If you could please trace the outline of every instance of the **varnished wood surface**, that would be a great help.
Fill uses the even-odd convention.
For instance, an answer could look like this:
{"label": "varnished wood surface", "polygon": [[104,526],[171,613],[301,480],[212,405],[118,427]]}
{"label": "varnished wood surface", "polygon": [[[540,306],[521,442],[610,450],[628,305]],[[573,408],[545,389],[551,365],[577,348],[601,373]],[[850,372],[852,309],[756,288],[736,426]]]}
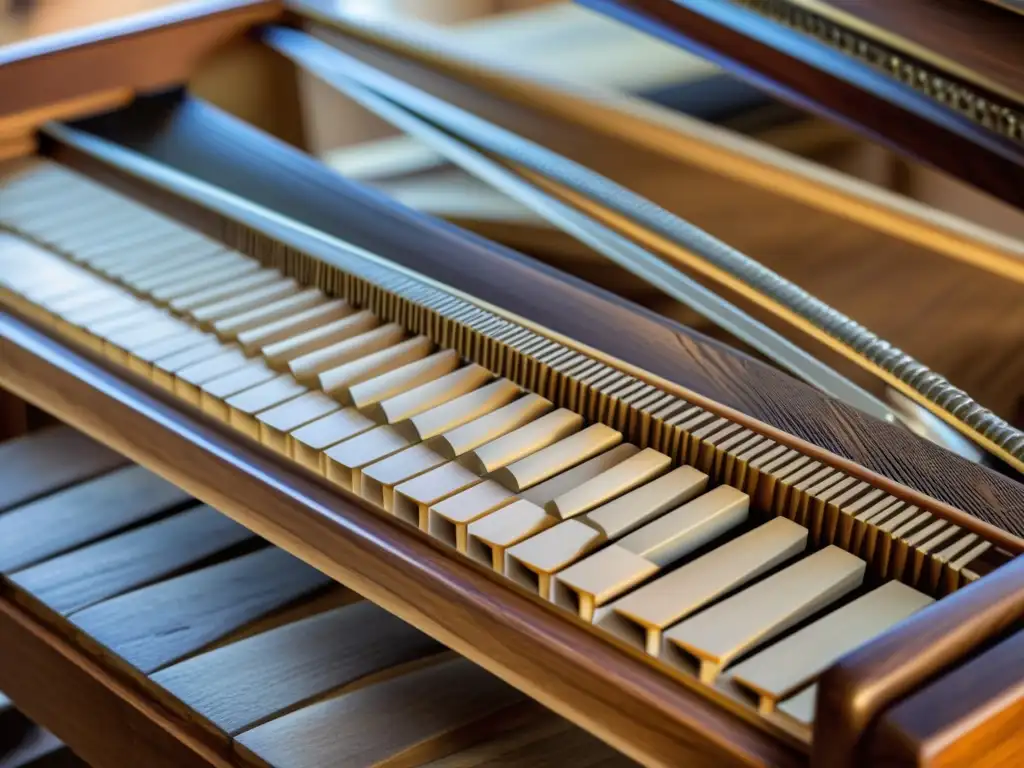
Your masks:
{"label": "varnished wood surface", "polygon": [[[1024,620],[1024,557],[1018,557],[982,579],[960,590],[938,603],[930,610],[911,617],[870,644],[853,651],[828,670],[819,680],[812,760],[814,768],[856,768],[864,758],[868,729],[878,714],[935,675],[963,662],[973,652]],[[1024,660],[1019,655],[1002,671],[1008,678],[1019,680],[1024,673]],[[955,690],[957,684],[952,682],[947,690]]]}
{"label": "varnished wood surface", "polygon": [[0,445],[0,512],[28,502],[40,496],[51,493],[94,476],[110,471],[127,462],[123,457],[74,430],[59,425],[27,435]]}
{"label": "varnished wood surface", "polygon": [[[65,743],[73,743],[80,756],[90,764],[101,768],[136,765],[141,755],[145,765],[157,768],[228,768],[231,764],[190,734],[162,710],[107,674],[106,670],[62,637],[40,625],[27,611],[5,596],[0,598],[0,667],[0,687],[9,692],[23,711],[36,722],[42,722]],[[110,738],[117,733],[129,733],[129,738]]]}
{"label": "varnished wood surface", "polygon": [[725,25],[705,14],[702,6],[690,0],[580,0],[584,4],[702,56],[786,102],[840,122],[912,158],[923,161],[1019,207],[1024,205],[1024,196],[1015,180],[1024,169],[1024,148],[937,104],[889,77],[857,63],[849,57],[737,6],[718,6],[730,19]]}
{"label": "varnished wood surface", "polygon": [[928,685],[882,714],[866,747],[871,765],[883,768],[910,766],[917,768],[954,768],[958,766],[977,768],[1011,768],[1024,764],[1024,735],[1020,727],[1024,720],[1024,632],[1017,632],[949,674]]}
{"label": "varnished wood surface", "polygon": [[144,92],[167,87],[186,80],[200,59],[215,47],[241,34],[252,25],[272,18],[279,13],[279,3],[264,0],[208,0],[208,2],[176,4],[155,9],[147,13],[28,39],[0,48],[0,116],[6,116],[70,99],[116,88],[125,88]]}
{"label": "varnished wood surface", "polygon": [[[415,531],[380,516],[343,492],[327,489],[296,471],[283,469],[273,457],[169,406],[147,386],[123,383],[79,356],[4,318],[3,384],[107,443],[308,562],[637,759],[657,766],[799,765],[801,760],[796,750],[737,714],[653,670],[635,651],[618,648],[570,618],[554,614],[536,598],[512,590],[467,560],[452,558]],[[0,673],[0,686],[19,698]]]}
{"label": "varnished wood surface", "polygon": [[[309,159],[195,101],[151,100],[104,120],[92,121],[87,127],[147,154],[439,280],[654,373],[829,450],[1007,530],[1024,533],[1024,486],[960,459],[898,428],[881,424],[748,357],[540,263],[402,207],[341,178]],[[196,206],[152,191],[75,150],[55,145],[49,149],[57,158],[169,210],[214,237],[220,232],[221,220]],[[249,162],[254,155],[264,159],[259,165]],[[864,255],[864,242],[853,250]]]}

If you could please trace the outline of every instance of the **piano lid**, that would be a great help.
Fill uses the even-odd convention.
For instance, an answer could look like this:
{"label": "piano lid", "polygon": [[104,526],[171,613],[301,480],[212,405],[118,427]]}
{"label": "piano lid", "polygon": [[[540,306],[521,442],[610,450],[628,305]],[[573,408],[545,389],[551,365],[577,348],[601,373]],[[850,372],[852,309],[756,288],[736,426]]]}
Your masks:
{"label": "piano lid", "polygon": [[702,55],[785,100],[844,123],[906,155],[928,163],[1013,204],[1024,208],[1024,45],[1024,17],[1007,9],[1024,10],[1018,0],[667,0],[579,0],[583,4]]}

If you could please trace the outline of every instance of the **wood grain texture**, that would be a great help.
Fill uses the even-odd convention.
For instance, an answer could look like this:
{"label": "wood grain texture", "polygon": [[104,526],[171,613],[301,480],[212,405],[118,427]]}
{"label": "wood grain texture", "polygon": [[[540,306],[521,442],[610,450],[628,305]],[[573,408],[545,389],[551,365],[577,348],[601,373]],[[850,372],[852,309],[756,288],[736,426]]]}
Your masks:
{"label": "wood grain texture", "polygon": [[235,735],[309,701],[393,667],[444,651],[443,646],[366,600],[304,619],[214,650],[159,671],[151,678],[196,712],[230,735]]}
{"label": "wood grain texture", "polygon": [[873,727],[865,750],[870,764],[882,768],[913,766],[917,768],[951,768],[966,766],[974,768],[1010,768],[1024,764],[1024,736],[1020,727],[1024,720],[1024,632],[1018,632],[884,712]]}
{"label": "wood grain texture", "polygon": [[237,742],[276,768],[319,768],[332,763],[357,768],[396,765],[416,765],[425,760],[444,756],[487,737],[488,721],[509,708],[527,701],[524,695],[466,659],[454,659],[297,710],[240,735]]}
{"label": "wood grain texture", "polygon": [[[218,46],[241,34],[251,25],[274,18],[280,11],[279,3],[265,0],[210,0],[205,2],[173,6],[60,34],[26,40],[3,48],[0,53],[0,117],[39,108],[46,105],[117,88],[146,92],[168,87],[186,80],[201,58]],[[21,87],[30,81],[34,87]]]}
{"label": "wood grain texture", "polygon": [[[747,356],[543,264],[401,206],[345,180],[310,159],[200,103],[170,98],[139,103],[127,111],[87,124],[90,130],[376,253],[754,417],[1007,530],[1024,533],[1024,486],[948,453],[902,429],[880,423]],[[183,200],[154,192],[151,188],[68,146],[50,145],[55,158],[174,214],[211,236],[222,236],[223,222],[217,215]],[[264,159],[259,165],[249,162],[254,155]]]}
{"label": "wood grain texture", "polygon": [[188,495],[147,470],[137,466],[128,466],[11,510],[0,516],[0,571],[10,573],[117,532],[158,514],[185,505],[189,500]]}
{"label": "wood grain texture", "polygon": [[128,462],[123,457],[69,427],[59,426],[37,431],[0,445],[0,512],[113,469]]}
{"label": "wood grain texture", "polygon": [[[44,723],[62,742],[74,744],[77,752],[92,768],[119,768],[139,764],[158,768],[229,768],[230,764],[170,718],[166,712],[141,698],[134,690],[110,676],[106,670],[52,631],[44,628],[26,611],[6,598],[0,598],[0,671],[0,687],[9,692],[24,712],[35,721]],[[109,738],[114,733],[125,734],[123,738]]]}
{"label": "wood grain texture", "polygon": [[73,614],[69,618],[77,628],[144,673],[149,673],[185,657],[271,612],[297,600],[330,583],[329,579],[279,548],[265,549],[119,596]]}
{"label": "wood grain texture", "polygon": [[910,694],[932,677],[962,660],[1024,619],[1024,557],[1018,557],[992,573],[914,615],[872,642],[850,653],[825,672],[818,682],[812,762],[816,768],[855,768],[863,758],[867,730],[882,710]]}
{"label": "wood grain texture", "polygon": [[222,552],[255,538],[248,530],[205,505],[201,505],[168,518],[76,550],[10,575],[10,580],[58,613],[65,615],[173,575]]}
{"label": "wood grain texture", "polygon": [[703,12],[704,7],[690,0],[580,0],[586,5],[710,60],[783,101],[841,123],[905,155],[945,171],[1017,207],[1024,205],[1024,196],[1015,180],[1024,169],[1024,146],[1005,139],[953,111],[945,109],[896,80],[861,64],[839,51],[827,47],[738,6],[717,5],[729,21],[725,24]]}
{"label": "wood grain texture", "polygon": [[765,726],[713,703],[702,693],[673,681],[651,667],[649,659],[552,610],[535,597],[519,592],[463,558],[454,558],[417,531],[382,516],[348,494],[324,487],[300,469],[283,468],[277,458],[191,414],[182,413],[150,385],[122,381],[88,360],[3,315],[0,363],[3,385],[111,445],[270,540],[300,556],[330,576],[521,689],[534,698],[638,760],[652,766],[797,766],[803,762],[796,748],[761,729]]}

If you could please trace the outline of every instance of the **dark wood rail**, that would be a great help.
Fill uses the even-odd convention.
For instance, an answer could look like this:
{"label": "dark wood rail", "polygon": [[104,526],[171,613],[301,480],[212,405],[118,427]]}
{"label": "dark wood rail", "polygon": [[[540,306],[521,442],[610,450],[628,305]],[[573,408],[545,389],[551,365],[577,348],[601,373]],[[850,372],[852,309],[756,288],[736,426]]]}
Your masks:
{"label": "dark wood rail", "polygon": [[518,590],[466,558],[454,557],[418,531],[385,517],[355,497],[327,487],[299,469],[287,469],[257,445],[230,435],[194,411],[178,410],[142,379],[120,379],[85,353],[71,350],[12,314],[0,313],[0,385],[157,473],[472,660],[647,766],[806,766],[806,756],[738,713],[727,709],[653,668],[639,652],[603,637],[573,617],[556,614],[537,597]]}
{"label": "dark wood rail", "polygon": [[[1019,556],[994,572],[917,614],[869,644],[851,653],[826,672],[819,681],[812,764],[821,768],[855,768],[863,764],[869,729],[881,712],[953,666],[962,662],[1024,620],[1024,557]],[[1006,656],[1007,663],[1001,672],[1009,680],[1024,680],[1024,655],[1018,641],[1016,657]],[[963,679],[962,669],[951,673],[951,682],[938,682],[941,690],[954,690]],[[958,704],[942,697],[927,700],[937,709]],[[986,680],[978,679],[979,692],[985,689]]]}
{"label": "dark wood rail", "polygon": [[[1024,205],[1024,188],[1019,181],[1024,170],[1024,143],[1003,137],[850,55],[744,8],[741,3],[712,0],[578,0],[583,4],[700,55],[785,102],[847,125],[909,157],[924,161],[1018,207]],[[928,0],[875,1],[842,2],[843,10],[865,17],[862,21],[894,24],[900,20],[902,32],[926,29],[935,33],[925,41],[936,52],[977,64],[996,64],[1000,74],[1011,73],[1021,51],[1013,32],[1024,27],[1024,21],[972,0],[936,3]],[[989,53],[981,39],[1011,59],[1000,64],[998,55],[980,63],[976,59]],[[957,76],[939,69],[939,73],[956,82]],[[989,91],[972,85],[983,98]],[[964,31],[978,29],[972,40]],[[912,54],[904,54],[900,60],[912,60]]]}

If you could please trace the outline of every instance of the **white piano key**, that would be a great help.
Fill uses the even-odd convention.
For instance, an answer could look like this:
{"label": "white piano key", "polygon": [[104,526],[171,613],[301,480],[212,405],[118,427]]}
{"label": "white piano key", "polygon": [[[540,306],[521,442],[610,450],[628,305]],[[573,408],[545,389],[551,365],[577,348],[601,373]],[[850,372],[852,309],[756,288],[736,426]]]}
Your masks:
{"label": "white piano key", "polygon": [[655,656],[661,653],[663,631],[730,591],[749,582],[804,551],[808,536],[807,529],[784,518],[776,518],[747,533],[718,547],[694,561],[660,577],[602,608],[595,617],[595,624]]}
{"label": "white piano key", "polygon": [[393,499],[395,486],[444,464],[447,460],[422,443],[401,450],[382,460],[363,468],[360,474],[360,483],[359,494],[365,499],[392,513],[394,506]]}
{"label": "white piano key", "polygon": [[190,316],[195,309],[220,302],[231,297],[248,294],[267,285],[274,284],[283,278],[278,270],[263,269],[211,285],[207,276],[191,285],[195,289],[182,293],[175,292],[170,296],[168,291],[154,291],[153,298],[159,303],[168,303],[174,311]]}
{"label": "white piano key", "polygon": [[235,340],[240,333],[284,318],[288,318],[297,313],[316,306],[325,300],[324,294],[318,289],[313,288],[300,291],[289,296],[223,319],[214,323],[213,330],[220,337],[227,340]]}
{"label": "white piano key", "polygon": [[409,446],[412,443],[390,426],[379,426],[329,448],[324,452],[325,460],[325,476],[333,482],[346,489],[352,491],[359,487],[361,469]]}
{"label": "white piano key", "polygon": [[583,427],[583,417],[567,409],[558,409],[543,416],[493,440],[461,456],[459,460],[463,465],[482,476],[514,462],[578,431]]}
{"label": "white piano key", "polygon": [[503,575],[505,564],[505,552],[509,547],[554,525],[558,520],[545,512],[543,508],[524,499],[519,499],[470,523],[467,529],[466,555]]}
{"label": "white piano key", "polygon": [[202,327],[211,327],[217,321],[292,295],[300,290],[296,280],[289,278],[284,278],[238,295],[233,296],[214,303],[205,304],[189,311],[189,316]]}
{"label": "white piano key", "polygon": [[595,610],[626,592],[662,569],[746,521],[749,510],[749,496],[729,486],[720,486],[639,528],[618,541],[561,571],[555,578],[551,596],[556,605],[577,613],[586,621],[593,621]]}
{"label": "white piano key", "polygon": [[224,376],[245,366],[249,361],[238,347],[233,345],[215,356],[181,369],[175,375],[174,391],[176,395],[197,406],[201,404],[200,386],[209,381]]}
{"label": "white piano key", "polygon": [[199,386],[200,392],[200,406],[203,411],[224,421],[229,421],[230,410],[226,402],[227,398],[269,381],[279,375],[259,360],[252,360],[227,374],[205,382]]}
{"label": "white piano key", "polygon": [[[516,500],[516,496],[494,481],[484,480],[457,464],[451,463],[401,486],[396,497],[396,515],[408,520],[418,520],[421,528],[426,527],[431,536],[465,553],[467,547],[468,525]],[[403,510],[401,505],[406,499],[412,506]]]}
{"label": "white piano key", "polygon": [[932,603],[934,599],[897,581],[890,581],[731,668],[731,679],[741,688],[751,691],[758,700],[759,711],[766,713],[774,710],[778,702],[799,690],[842,656]]}
{"label": "white piano key", "polygon": [[154,361],[152,367],[152,382],[163,388],[173,392],[176,372],[221,354],[232,348],[222,343],[214,337],[209,336],[199,344],[160,358]]}
{"label": "white piano key", "polygon": [[213,301],[233,290],[227,286],[243,282],[243,289],[269,283],[277,277],[276,273],[261,270],[260,264],[254,260],[242,258],[223,256],[200,268],[188,268],[145,281],[140,281],[137,289],[149,295],[152,301],[161,305],[170,304],[172,309],[183,311],[194,301],[200,301],[206,296],[213,295]]}
{"label": "white piano key", "polygon": [[447,458],[454,459],[487,443],[542,416],[553,408],[552,402],[533,393],[528,393],[513,401],[436,437],[431,440],[432,447]]}
{"label": "white piano key", "polygon": [[638,487],[668,470],[671,464],[671,459],[660,452],[647,448],[630,457],[613,468],[607,470],[595,478],[560,495],[545,505],[546,511],[563,519],[586,512]]}
{"label": "white piano key", "polygon": [[496,469],[490,473],[491,478],[517,492],[523,491],[599,453],[616,446],[622,439],[621,433],[603,424],[597,423],[501,468]]}
{"label": "white piano key", "polygon": [[388,372],[350,387],[346,394],[348,403],[372,415],[372,406],[435,380],[455,370],[459,363],[458,353],[452,349],[443,349],[419,360],[414,361]]}
{"label": "white piano key", "polygon": [[375,404],[365,409],[366,414],[380,423],[394,423],[407,419],[481,387],[493,376],[487,369],[475,364],[469,364],[431,381]]}
{"label": "white piano key", "polygon": [[350,399],[348,388],[398,368],[410,362],[424,358],[433,350],[433,343],[427,336],[415,336],[399,343],[321,373],[316,379],[323,390],[341,399]]}
{"label": "white piano key", "polygon": [[286,373],[232,396],[226,400],[229,410],[229,423],[253,439],[259,441],[260,434],[259,423],[256,418],[258,414],[305,394],[308,390]]}
{"label": "white piano key", "polygon": [[288,438],[290,455],[302,465],[319,474],[324,474],[326,470],[323,450],[379,425],[354,408],[346,408],[314,421],[292,432]]}
{"label": "white piano key", "polygon": [[344,300],[332,300],[291,315],[238,333],[236,340],[248,354],[253,354],[274,343],[280,342],[354,314],[355,310]]}
{"label": "white piano key", "polygon": [[778,707],[778,711],[791,719],[799,725],[809,727],[813,724],[815,714],[817,694],[817,685],[811,685],[796,695],[780,703]]}
{"label": "white piano key", "polygon": [[430,440],[499,408],[513,400],[521,391],[517,385],[506,379],[498,379],[475,390],[462,395],[440,405],[418,414],[396,425],[397,428],[411,440]]}
{"label": "white piano key", "polygon": [[318,375],[323,372],[399,343],[405,334],[405,330],[397,323],[389,323],[361,333],[348,337],[293,359],[288,364],[288,368],[296,379],[308,385],[316,384]]}
{"label": "white piano key", "polygon": [[133,348],[132,355],[129,365],[130,369],[147,377],[151,377],[154,362],[199,346],[203,344],[217,343],[215,338],[197,329],[191,328],[179,335],[168,337],[159,341]]}
{"label": "white piano key", "polygon": [[327,346],[332,345],[366,332],[376,327],[380,321],[370,311],[361,311],[331,321],[282,340],[273,342],[261,349],[261,353],[271,366],[280,369],[286,369],[289,362]]}
{"label": "white piano key", "polygon": [[262,412],[256,417],[260,424],[260,439],[263,444],[288,456],[290,444],[288,440],[289,433],[305,425],[340,409],[340,403],[323,393],[313,391]]}
{"label": "white piano key", "polygon": [[682,669],[696,672],[703,682],[710,683],[739,655],[760,646],[786,629],[857,588],[863,582],[866,563],[833,545],[813,554],[758,583],[676,625],[664,633],[663,659]]}

